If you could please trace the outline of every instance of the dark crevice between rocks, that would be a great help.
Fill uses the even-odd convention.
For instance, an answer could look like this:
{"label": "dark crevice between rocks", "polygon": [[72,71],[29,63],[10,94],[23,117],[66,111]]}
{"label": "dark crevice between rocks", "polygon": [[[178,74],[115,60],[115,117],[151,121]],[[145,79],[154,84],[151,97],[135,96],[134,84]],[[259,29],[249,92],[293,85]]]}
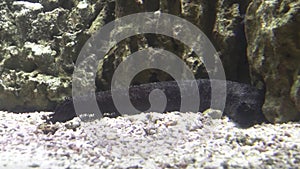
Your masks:
{"label": "dark crevice between rocks", "polygon": [[203,2],[203,6],[204,12],[203,16],[201,18],[202,21],[200,22],[202,23],[200,28],[207,36],[211,41],[213,39],[212,34],[216,20],[216,12],[217,0],[211,0]]}
{"label": "dark crevice between rocks", "polygon": [[[225,2],[225,1],[221,3],[219,2],[216,8],[220,10],[215,13],[220,13],[222,17],[228,20],[228,23],[223,23],[227,26],[224,29],[229,32],[232,31],[234,35],[228,35],[223,33],[218,24],[222,24],[221,20],[220,23],[213,23],[217,25],[216,26],[213,35],[210,39],[216,48],[220,53],[220,58],[221,58],[226,75],[226,79],[229,80],[249,84],[251,83],[251,79],[250,74],[249,65],[247,57],[247,46],[248,46],[246,38],[245,29],[245,23],[244,19],[246,11],[249,1],[246,2],[234,0],[230,0]],[[239,15],[237,16],[233,15],[230,10],[234,5],[238,5]],[[221,9],[225,9],[224,11]]]}
{"label": "dark crevice between rocks", "polygon": [[112,1],[107,3],[107,8],[106,17],[104,19],[105,24],[115,20],[115,14],[114,10],[115,12],[115,8],[116,4],[115,1]]}
{"label": "dark crevice between rocks", "polygon": [[60,6],[65,9],[69,10],[73,10],[72,9],[75,5],[73,1],[71,0],[61,0],[60,2]]}
{"label": "dark crevice between rocks", "polygon": [[[170,75],[166,72],[158,69],[147,69],[138,73],[132,80],[130,86],[139,85],[144,84],[140,82],[144,80],[140,80],[143,79],[146,77],[148,77],[148,81],[151,83],[155,82],[168,81],[174,81],[175,79]],[[163,77],[163,81],[162,79]]]}
{"label": "dark crevice between rocks", "polygon": [[146,12],[153,12],[159,10],[160,6],[160,0],[144,0],[144,8]]}
{"label": "dark crevice between rocks", "polygon": [[167,4],[168,8],[167,10],[168,10],[167,12],[174,15],[178,15],[181,14],[181,4],[180,0],[167,0]]}
{"label": "dark crevice between rocks", "polygon": [[240,41],[240,47],[237,48],[238,52],[242,54],[239,58],[238,64],[237,67],[237,78],[238,82],[240,82],[250,84],[251,82],[250,74],[249,65],[247,57],[247,43],[245,33],[244,23],[242,23],[235,32],[236,36],[238,37],[238,41]]}
{"label": "dark crevice between rocks", "polygon": [[115,0],[115,16],[119,18],[123,17],[124,16],[140,12],[142,12],[142,5],[140,4],[135,0],[126,0],[128,1],[122,0]]}
{"label": "dark crevice between rocks", "polygon": [[242,45],[241,44],[240,52],[244,54],[245,55],[241,56],[238,64],[238,71],[237,75],[238,81],[244,83],[251,84],[250,69],[249,63],[247,57],[247,46],[248,46],[246,37],[245,26],[245,18],[247,8],[250,2],[250,0],[244,0],[239,2],[239,10],[241,14],[241,16],[240,25],[235,33],[238,35]]}

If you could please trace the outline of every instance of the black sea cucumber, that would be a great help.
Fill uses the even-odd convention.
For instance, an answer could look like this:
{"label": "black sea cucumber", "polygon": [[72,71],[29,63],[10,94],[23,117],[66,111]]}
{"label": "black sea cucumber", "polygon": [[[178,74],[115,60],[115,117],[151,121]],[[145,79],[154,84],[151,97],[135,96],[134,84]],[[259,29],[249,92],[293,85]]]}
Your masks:
{"label": "black sea cucumber", "polygon": [[[251,126],[255,124],[261,123],[266,121],[261,109],[264,102],[264,91],[256,89],[256,88],[247,84],[237,83],[239,82],[226,81],[227,89],[226,102],[224,112],[224,114],[234,121],[238,123],[240,126],[245,127]],[[164,112],[175,111],[180,110],[181,100],[180,91],[176,81],[168,81],[164,82],[149,83],[137,86],[131,86],[129,90],[129,94],[131,102],[137,109],[143,111],[147,110],[150,106],[148,98],[150,92],[154,89],[161,89],[165,94],[167,98],[167,104]],[[57,106],[54,114],[49,118],[52,123],[59,121],[64,122],[73,118],[76,116],[73,103],[73,99],[69,98]],[[102,92],[97,92],[96,97],[99,108],[102,112],[107,112],[109,117],[115,117],[120,115],[113,102],[110,91],[104,91]],[[211,103],[211,91],[210,80],[206,79],[199,79],[197,82],[200,95],[200,104],[199,111],[201,112],[209,108]],[[83,96],[76,99],[76,101],[82,102],[83,104],[89,102],[89,96]],[[216,93],[220,93],[225,89],[218,88]],[[223,82],[219,80],[214,80],[218,82]]]}

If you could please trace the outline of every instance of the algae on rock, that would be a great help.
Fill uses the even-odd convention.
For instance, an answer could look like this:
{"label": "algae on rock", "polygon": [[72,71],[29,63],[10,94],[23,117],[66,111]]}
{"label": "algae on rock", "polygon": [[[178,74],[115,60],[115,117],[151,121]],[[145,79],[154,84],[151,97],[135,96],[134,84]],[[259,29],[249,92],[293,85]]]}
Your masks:
{"label": "algae on rock", "polygon": [[[97,2],[94,0],[81,1],[73,0],[69,1],[59,0],[38,0],[36,1],[8,1],[0,2],[0,12],[1,16],[0,23],[0,88],[0,109],[19,112],[46,110],[53,110],[58,103],[62,101],[66,97],[71,95],[71,77],[76,59],[79,52],[85,41],[90,37],[90,33],[87,31],[90,27],[94,19],[102,9],[107,9],[108,2]],[[102,20],[107,21],[106,16],[103,16]]]}
{"label": "algae on rock", "polygon": [[292,120],[300,120],[299,94],[300,46],[300,36],[299,32],[300,26],[300,1],[295,1],[291,0],[283,1],[274,0],[268,1],[259,0],[257,1],[252,1],[249,6],[246,15],[246,32],[248,45],[247,52],[252,78],[257,86],[265,86],[266,91],[265,102],[263,107],[263,111],[267,118],[272,122],[284,122]]}

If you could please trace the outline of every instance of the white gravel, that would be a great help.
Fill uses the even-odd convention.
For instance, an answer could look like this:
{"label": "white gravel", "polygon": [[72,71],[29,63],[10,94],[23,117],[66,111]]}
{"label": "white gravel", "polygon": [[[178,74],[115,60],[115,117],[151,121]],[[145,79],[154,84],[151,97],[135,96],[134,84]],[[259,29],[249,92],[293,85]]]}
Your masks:
{"label": "white gravel", "polygon": [[28,113],[19,114],[4,112],[0,112],[0,168],[35,168],[50,169],[113,168],[204,168],[208,169],[217,168],[300,168],[300,122],[281,124],[264,124],[245,129],[239,128],[227,118],[213,119],[209,116],[198,113],[184,113],[174,112],[165,114],[153,113],[143,113],[138,115],[119,117],[115,119],[104,118],[92,123],[82,123],[78,117],[66,123],[46,124],[43,119],[45,115],[48,115],[52,112]]}

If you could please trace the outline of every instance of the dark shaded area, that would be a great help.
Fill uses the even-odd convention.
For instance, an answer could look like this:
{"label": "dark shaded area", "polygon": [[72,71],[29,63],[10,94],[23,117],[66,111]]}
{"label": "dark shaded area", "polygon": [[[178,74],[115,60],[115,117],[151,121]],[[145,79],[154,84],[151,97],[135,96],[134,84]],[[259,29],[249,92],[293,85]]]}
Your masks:
{"label": "dark shaded area", "polygon": [[[235,82],[227,81],[227,96],[226,105],[223,113],[242,127],[248,127],[258,123],[267,122],[261,110],[264,100],[264,92],[249,85]],[[132,104],[139,110],[143,111],[147,110],[150,106],[148,99],[150,92],[155,89],[163,90],[167,98],[167,104],[164,112],[175,111],[180,111],[181,97],[178,85],[175,81],[170,81],[166,82],[162,82],[152,83],[129,87],[129,94]],[[71,97],[56,107],[55,113],[51,116],[49,121],[53,122],[64,122],[73,118],[76,116],[73,104],[73,100]],[[108,112],[103,116],[116,117],[120,115],[113,103],[110,90],[96,93],[97,102],[101,112]],[[209,108],[211,103],[211,97],[210,80],[205,79],[197,80],[200,96],[200,104],[199,111],[201,112]],[[89,103],[91,96],[83,96],[74,99],[77,103],[84,105]],[[118,89],[118,91],[126,95],[126,90],[122,89]],[[222,88],[218,88],[216,93],[222,93],[223,89]],[[190,85],[190,82],[185,82],[184,85]],[[88,114],[93,114],[93,112],[89,112]],[[222,81],[216,80],[217,83]]]}

